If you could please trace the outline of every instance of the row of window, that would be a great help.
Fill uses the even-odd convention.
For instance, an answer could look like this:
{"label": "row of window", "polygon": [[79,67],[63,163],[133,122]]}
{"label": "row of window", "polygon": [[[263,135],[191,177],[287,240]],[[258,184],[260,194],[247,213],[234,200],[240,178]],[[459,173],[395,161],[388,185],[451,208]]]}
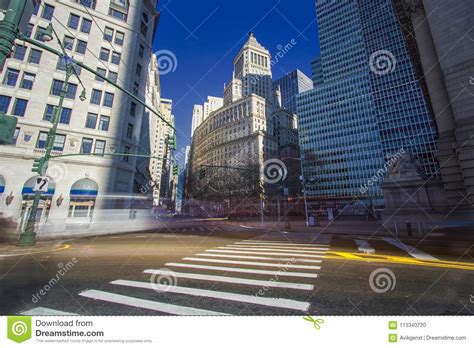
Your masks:
{"label": "row of window", "polygon": [[[12,87],[16,87],[20,76],[20,71],[15,69],[8,68],[6,72],[4,77],[3,84]],[[19,87],[23,89],[31,90],[35,81],[36,75],[32,73],[27,72],[23,72],[23,73]]]}

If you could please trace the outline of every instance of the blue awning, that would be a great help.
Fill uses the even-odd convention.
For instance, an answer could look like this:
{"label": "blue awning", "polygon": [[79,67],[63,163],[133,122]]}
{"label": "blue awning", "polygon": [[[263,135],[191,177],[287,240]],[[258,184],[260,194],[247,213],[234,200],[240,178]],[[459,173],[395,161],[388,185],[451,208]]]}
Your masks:
{"label": "blue awning", "polygon": [[3,176],[0,176],[0,194],[2,194],[5,190],[5,180]]}
{"label": "blue awning", "polygon": [[[35,193],[33,190],[36,180],[36,176],[27,180],[22,190],[22,195],[34,195]],[[42,193],[42,196],[53,196],[55,192],[56,185],[54,181],[50,179],[47,192]]]}
{"label": "blue awning", "polygon": [[80,197],[95,198],[98,194],[98,187],[97,183],[92,180],[88,179],[83,179],[76,181],[72,186],[70,192],[70,196],[73,197]]}

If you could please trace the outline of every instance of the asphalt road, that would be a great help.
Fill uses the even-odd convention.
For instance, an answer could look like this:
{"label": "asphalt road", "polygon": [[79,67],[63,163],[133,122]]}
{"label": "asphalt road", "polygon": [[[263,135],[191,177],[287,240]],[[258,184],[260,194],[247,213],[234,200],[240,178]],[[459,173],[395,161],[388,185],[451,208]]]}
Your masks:
{"label": "asphalt road", "polygon": [[474,313],[474,247],[468,242],[439,239],[427,239],[421,243],[413,239],[389,239],[381,237],[369,239],[365,236],[297,233],[270,233],[234,226],[222,225],[210,226],[196,221],[187,225],[151,232],[70,240],[61,250],[29,255],[0,258],[0,314],[7,315],[23,313],[36,315],[47,314],[110,315],[303,315],[307,313],[321,315],[470,315]]}

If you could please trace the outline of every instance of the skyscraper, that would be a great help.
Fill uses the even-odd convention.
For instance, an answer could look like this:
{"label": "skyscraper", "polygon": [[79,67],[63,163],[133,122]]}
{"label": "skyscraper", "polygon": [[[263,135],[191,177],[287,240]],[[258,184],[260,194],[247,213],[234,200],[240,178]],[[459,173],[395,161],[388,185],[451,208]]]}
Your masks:
{"label": "skyscraper", "polygon": [[383,205],[383,197],[380,187],[383,180],[379,173],[384,167],[385,162],[401,151],[412,152],[422,165],[424,175],[436,177],[438,166],[435,155],[437,132],[415,72],[400,26],[391,3],[383,0],[363,1],[343,1],[339,2],[320,0],[316,2],[321,48],[321,69],[324,73],[324,83],[316,85],[314,90],[298,95],[298,112],[301,149],[304,157],[303,172],[306,179],[314,183],[307,187],[308,196],[323,201],[347,205],[359,198],[366,204]]}
{"label": "skyscraper", "polygon": [[223,106],[224,102],[223,98],[208,96],[207,101],[202,105],[194,105],[192,119],[192,123],[191,138],[193,135],[195,130],[212,112],[217,110]]}
{"label": "skyscraper", "polygon": [[275,89],[279,88],[280,90],[282,101],[282,107],[287,110],[293,113],[297,113],[297,106],[296,99],[298,94],[313,89],[313,84],[312,80],[299,70],[295,70],[282,77],[278,79],[273,82],[273,88]]}

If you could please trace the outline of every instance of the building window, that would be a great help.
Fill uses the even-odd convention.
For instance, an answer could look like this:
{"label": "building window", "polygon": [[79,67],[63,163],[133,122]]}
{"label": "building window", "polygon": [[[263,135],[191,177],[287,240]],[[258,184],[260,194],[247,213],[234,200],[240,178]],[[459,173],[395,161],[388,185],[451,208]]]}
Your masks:
{"label": "building window", "polygon": [[107,92],[106,91],[104,95],[103,106],[111,108],[113,107],[114,95],[114,94]]}
{"label": "building window", "polygon": [[71,119],[72,111],[72,109],[62,107],[61,113],[59,122],[62,124],[69,124]]}
{"label": "building window", "polygon": [[109,15],[115,18],[125,22],[127,21],[127,13],[117,10],[113,8],[109,8]]}
{"label": "building window", "polygon": [[80,17],[77,15],[71,13],[68,22],[68,27],[73,29],[75,30],[77,29],[79,25]]}
{"label": "building window", "polygon": [[96,154],[100,154],[100,155],[104,154],[105,150],[105,148],[106,142],[102,140],[96,140],[95,144],[94,153]]}
{"label": "building window", "polygon": [[143,59],[144,57],[144,49],[145,49],[143,45],[141,44],[140,44],[139,48],[138,57]]}
{"label": "building window", "polygon": [[109,130],[110,118],[111,117],[106,116],[102,116],[100,117],[99,126],[99,130],[103,131],[107,131]]}
{"label": "building window", "polygon": [[44,4],[44,5],[41,17],[49,21],[51,21],[52,20],[55,8],[55,7],[52,6],[47,4]]}
{"label": "building window", "polygon": [[112,82],[117,83],[118,77],[118,73],[110,71],[108,73],[108,77]]}
{"label": "building window", "polygon": [[15,102],[12,113],[15,116],[24,117],[25,115],[28,103],[28,100],[17,98],[15,101]]}
{"label": "building window", "polygon": [[92,25],[92,21],[84,18],[82,19],[81,28],[81,32],[89,34],[91,30]]}
{"label": "building window", "polygon": [[112,42],[113,38],[114,30],[108,27],[106,27],[104,31],[104,37],[103,37],[105,41]]}
{"label": "building window", "polygon": [[2,95],[0,95],[0,112],[7,113],[10,104],[11,98],[12,97]]}
{"label": "building window", "polygon": [[149,22],[148,15],[145,13],[142,14],[141,28],[140,30],[142,35],[144,35],[146,37],[148,33],[148,28]]}
{"label": "building window", "polygon": [[92,91],[91,100],[91,104],[98,105],[102,104],[101,103],[102,95],[102,91],[94,89]]}
{"label": "building window", "polygon": [[[53,81],[50,94],[56,96],[60,96],[62,88],[63,88],[64,82],[59,80],[53,80]],[[65,98],[71,99],[75,99],[77,91],[77,84],[68,83],[68,86]]]}
{"label": "building window", "polygon": [[137,104],[133,102],[131,102],[130,113],[130,115],[134,117],[136,116],[136,112]]}
{"label": "building window", "polygon": [[87,7],[95,10],[96,6],[97,0],[80,0],[80,4]]}
{"label": "building window", "polygon": [[74,38],[69,36],[65,36],[63,40],[63,45],[66,50],[68,50],[72,51],[74,46]]}
{"label": "building window", "polygon": [[13,145],[16,145],[18,137],[19,137],[20,130],[21,129],[17,127],[14,132],[13,139]]}
{"label": "building window", "polygon": [[[100,82],[104,82],[103,76],[104,77],[105,77],[107,72],[107,70],[102,68],[97,68],[96,73],[97,71],[97,74],[95,78],[95,80]],[[101,76],[98,76],[99,75]]]}
{"label": "building window", "polygon": [[46,132],[40,131],[38,137],[37,141],[36,148],[40,149],[44,149],[46,146],[48,135],[48,133]]}
{"label": "building window", "polygon": [[77,89],[78,85],[70,83],[68,85],[67,91],[65,97],[65,98],[70,99],[75,99],[76,97]]}
{"label": "building window", "polygon": [[[129,146],[125,146],[124,149],[124,154],[130,154],[131,150],[131,147]],[[122,159],[124,163],[125,162],[128,163],[129,161],[129,156],[125,155],[124,155]]]}
{"label": "building window", "polygon": [[47,105],[46,106],[45,111],[43,116],[43,120],[51,122],[53,118],[55,109],[55,106],[49,104]]}
{"label": "building window", "polygon": [[134,129],[133,125],[129,123],[127,127],[126,136],[127,138],[131,139],[133,135],[133,129]]}
{"label": "building window", "polygon": [[39,66],[41,59],[42,53],[43,52],[35,49],[31,49],[30,54],[28,60],[28,62],[34,64],[38,64]]}
{"label": "building window", "polygon": [[87,49],[87,42],[80,40],[79,39],[76,45],[76,52],[80,54],[85,54]]}
{"label": "building window", "polygon": [[25,72],[24,71],[23,77],[21,82],[20,87],[21,88],[29,90],[32,90],[34,82],[35,82],[36,75],[31,73]]}
{"label": "building window", "polygon": [[125,34],[121,32],[117,31],[115,37],[115,44],[120,45],[118,46],[123,46],[124,42],[124,38]]}
{"label": "building window", "polygon": [[112,58],[111,63],[117,65],[121,64],[120,63],[121,58],[121,54],[117,52],[113,52],[112,54]]}
{"label": "building window", "polygon": [[33,24],[29,23],[26,31],[24,34],[26,37],[30,38],[33,32],[34,26]]}
{"label": "building window", "polygon": [[141,77],[142,70],[142,66],[139,64],[137,64],[136,69],[136,73],[137,77]]}
{"label": "building window", "polygon": [[83,138],[81,148],[81,153],[86,154],[90,154],[92,153],[93,139],[87,138]]}
{"label": "building window", "polygon": [[96,128],[98,115],[97,114],[89,113],[88,114],[86,120],[86,122],[85,127],[90,129],[94,129]]}
{"label": "building window", "polygon": [[58,58],[58,62],[56,68],[56,69],[62,71],[66,71],[67,67],[66,58],[64,57],[60,57]]}
{"label": "building window", "polygon": [[66,137],[65,135],[57,134],[55,137],[53,145],[53,151],[58,151],[62,152],[64,149],[64,148]]}
{"label": "building window", "polygon": [[35,38],[36,40],[41,42],[45,42],[44,38],[45,30],[47,29],[40,27],[38,27],[36,31]]}
{"label": "building window", "polygon": [[22,45],[16,45],[13,54],[13,58],[19,60],[23,61],[25,57],[26,53],[27,47]]}
{"label": "building window", "polygon": [[100,60],[108,62],[110,57],[110,50],[109,50],[105,48],[101,48],[99,57],[100,59]]}
{"label": "building window", "polygon": [[133,88],[132,93],[136,96],[138,95],[139,91],[139,87],[138,83],[135,82],[133,86]]}
{"label": "building window", "polygon": [[14,69],[8,68],[4,78],[3,84],[13,87],[15,87],[17,83],[19,76],[20,71]]}

